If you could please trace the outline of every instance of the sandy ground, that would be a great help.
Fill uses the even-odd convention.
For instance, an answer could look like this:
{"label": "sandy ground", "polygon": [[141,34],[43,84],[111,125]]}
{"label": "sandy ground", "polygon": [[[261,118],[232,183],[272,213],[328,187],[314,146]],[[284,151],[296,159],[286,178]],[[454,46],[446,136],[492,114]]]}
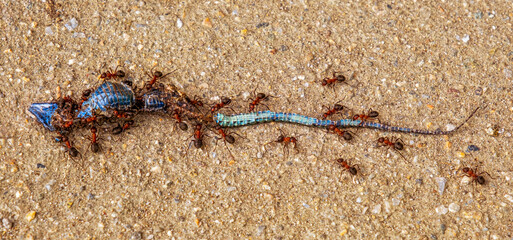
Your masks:
{"label": "sandy ground", "polygon": [[[5,239],[338,239],[511,239],[513,192],[511,155],[513,50],[511,46],[513,9],[510,2],[464,1],[457,3],[439,1],[404,3],[393,1],[346,4],[338,1],[262,1],[260,5],[230,1],[48,1],[1,1],[0,88],[0,188],[2,192],[0,204],[1,236]],[[148,80],[144,73],[154,67],[165,72],[178,70],[162,81],[174,83],[192,96],[197,95],[209,103],[219,102],[219,95],[234,98],[232,109],[244,113],[254,90],[276,96],[265,103],[270,109],[320,116],[324,105],[330,106],[339,101],[356,113],[379,110],[381,121],[397,125],[432,130],[449,128],[462,122],[476,106],[487,106],[452,136],[421,136],[360,129],[349,143],[321,129],[285,124],[268,124],[234,129],[240,136],[235,145],[229,146],[233,159],[222,141],[215,143],[209,131],[204,149],[192,149],[183,157],[192,132],[180,132],[169,115],[137,116],[134,128],[120,136],[111,136],[107,125],[100,128],[102,152],[96,155],[90,151],[87,128],[74,132],[72,140],[82,154],[73,160],[53,138],[57,135],[46,130],[26,113],[30,103],[55,100],[58,86],[64,95],[80,96],[82,90],[99,86],[97,75],[118,65],[139,85]],[[375,147],[378,136],[399,137],[405,142],[404,159],[393,151]],[[354,77],[345,84],[337,84],[331,88],[321,86],[320,80],[336,71]],[[298,152],[278,144],[267,144],[280,136],[280,130],[298,138]],[[463,167],[477,167],[488,182],[483,186],[471,182],[459,170]],[[334,162],[339,157],[359,166],[359,173],[355,178]]]}

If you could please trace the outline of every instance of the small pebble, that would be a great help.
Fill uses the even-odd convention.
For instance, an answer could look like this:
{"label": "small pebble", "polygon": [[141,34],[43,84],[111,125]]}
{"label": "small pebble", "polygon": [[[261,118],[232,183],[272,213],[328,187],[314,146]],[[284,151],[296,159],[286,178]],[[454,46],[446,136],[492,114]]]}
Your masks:
{"label": "small pebble", "polygon": [[435,210],[437,214],[442,215],[446,214],[448,211],[448,209],[443,205],[440,206],[435,209]]}
{"label": "small pebble", "polygon": [[210,19],[211,18],[205,18],[202,23],[202,25],[206,27],[211,28],[213,27],[213,25]]}
{"label": "small pebble", "polygon": [[445,224],[441,224],[440,229],[441,227],[442,234],[444,234],[447,228]]}
{"label": "small pebble", "polygon": [[88,200],[93,200],[95,197],[95,195],[91,193],[89,193],[87,197]]}
{"label": "small pebble", "polygon": [[475,145],[469,145],[467,149],[467,152],[473,152],[478,151],[481,149]]}
{"label": "small pebble", "polygon": [[466,43],[470,40],[470,39],[469,35],[464,35],[462,39],[463,42]]}
{"label": "small pebble", "polygon": [[262,225],[258,227],[257,230],[256,236],[260,236],[264,231],[266,228],[266,226],[264,225]]}
{"label": "small pebble", "polygon": [[269,26],[269,23],[265,22],[261,23],[260,23],[256,25],[256,28],[266,27]]}
{"label": "small pebble", "polygon": [[46,166],[40,163],[37,163],[37,168],[46,168]]}
{"label": "small pebble", "polygon": [[417,184],[422,185],[423,183],[423,179],[416,179],[415,181]]}
{"label": "small pebble", "polygon": [[373,208],[371,212],[375,214],[379,214],[381,211],[381,204],[376,205],[374,208]]}
{"label": "small pebble", "polygon": [[475,95],[480,96],[483,94],[483,88],[479,87],[475,90]]}
{"label": "small pebble", "polygon": [[72,18],[69,22],[65,24],[65,27],[70,31],[74,30],[78,25],[78,21],[74,18]]}
{"label": "small pebble", "polygon": [[45,30],[45,34],[48,35],[53,35],[54,34],[51,27],[46,27]]}
{"label": "small pebble", "polygon": [[512,196],[508,194],[507,193],[504,197],[509,201],[513,203],[513,196]]}
{"label": "small pebble", "polygon": [[451,131],[455,129],[457,127],[455,125],[451,124],[447,124],[446,126],[446,130],[449,131]]}
{"label": "small pebble", "polygon": [[455,203],[451,203],[449,206],[449,211],[453,213],[455,213],[459,211],[460,210],[460,206],[459,205]]}
{"label": "small pebble", "polygon": [[181,21],[182,20],[178,18],[176,22],[176,25],[178,28],[182,28],[183,24],[183,22]]}
{"label": "small pebble", "polygon": [[28,222],[32,221],[35,217],[36,215],[36,211],[30,211],[30,213],[29,211],[25,217]]}
{"label": "small pebble", "polygon": [[142,233],[140,232],[136,232],[132,233],[132,234],[130,238],[132,240],[141,240],[142,238]]}
{"label": "small pebble", "polygon": [[437,183],[438,187],[438,191],[440,195],[442,195],[444,191],[446,182],[447,181],[446,178],[442,177],[436,177],[435,180]]}
{"label": "small pebble", "polygon": [[11,221],[8,220],[10,219],[4,218],[3,217],[2,222],[3,228],[8,230],[8,229],[12,228],[13,224]]}
{"label": "small pebble", "polygon": [[359,196],[356,200],[357,203],[361,203],[362,202],[362,198],[360,197]]}

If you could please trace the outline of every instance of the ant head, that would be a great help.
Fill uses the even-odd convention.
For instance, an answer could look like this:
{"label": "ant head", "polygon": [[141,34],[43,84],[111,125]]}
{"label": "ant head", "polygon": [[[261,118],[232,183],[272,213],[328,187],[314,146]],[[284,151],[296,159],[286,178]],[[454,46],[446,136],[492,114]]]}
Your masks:
{"label": "ant head", "polygon": [[202,139],[195,139],[194,141],[194,145],[197,149],[202,147],[203,145]]}
{"label": "ant head", "polygon": [[103,79],[107,78],[107,73],[105,72],[101,74],[100,77],[102,79]]}
{"label": "ant head", "polygon": [[328,129],[333,131],[333,130],[337,128],[335,125],[330,125],[329,124]]}
{"label": "ant head", "polygon": [[326,86],[327,84],[327,79],[326,78],[322,80],[321,83],[322,86]]}
{"label": "ant head", "polygon": [[202,124],[199,124],[199,123],[195,125],[195,129],[197,130],[201,130],[202,126]]}
{"label": "ant head", "polygon": [[360,115],[357,114],[353,116],[352,119],[352,120],[356,120],[361,117],[360,116]]}
{"label": "ant head", "polygon": [[184,131],[188,130],[188,125],[186,123],[182,122],[181,121],[178,125],[181,130]]}
{"label": "ant head", "polygon": [[129,120],[125,121],[125,124],[133,125],[134,124],[134,120]]}
{"label": "ant head", "polygon": [[376,111],[372,111],[368,113],[370,114],[367,116],[372,117],[374,118],[379,116],[379,113]]}
{"label": "ant head", "polygon": [[71,147],[69,150],[69,153],[71,157],[77,157],[79,153],[77,149],[75,147]]}
{"label": "ant head", "polygon": [[280,137],[279,135],[277,142],[283,142],[285,140],[285,136],[281,135]]}
{"label": "ant head", "polygon": [[486,181],[484,177],[482,176],[477,176],[475,180],[475,182],[476,180],[478,184],[483,185],[487,182]]}
{"label": "ant head", "polygon": [[225,139],[228,143],[233,144],[235,142],[235,138],[231,135],[226,135]]}
{"label": "ant head", "polygon": [[337,75],[336,77],[337,81],[342,82],[344,82],[346,79],[347,78],[343,75]]}
{"label": "ant head", "polygon": [[124,71],[120,70],[119,69],[116,73],[116,76],[121,78],[125,77],[125,75]]}
{"label": "ant head", "polygon": [[335,104],[334,107],[335,110],[339,111],[343,110],[344,106],[343,108],[343,105],[339,104]]}
{"label": "ant head", "polygon": [[96,127],[92,126],[94,127],[91,127],[90,131],[92,132],[90,133],[97,133],[97,131]]}
{"label": "ant head", "polygon": [[355,167],[351,167],[348,169],[351,175],[356,175],[357,173],[357,169]]}
{"label": "ant head", "polygon": [[297,138],[293,137],[290,137],[290,142],[292,143],[296,143],[297,142]]}
{"label": "ant head", "polygon": [[83,96],[87,96],[91,94],[92,92],[92,90],[91,89],[87,89],[83,91],[82,94]]}
{"label": "ant head", "polygon": [[402,143],[400,142],[395,142],[394,145],[394,149],[398,150],[402,150],[404,147]]}
{"label": "ant head", "polygon": [[267,96],[263,93],[258,93],[257,96],[257,98],[262,99],[266,97]]}
{"label": "ant head", "polygon": [[163,76],[162,72],[159,71],[155,71],[153,74],[153,76],[159,78]]}
{"label": "ant head", "polygon": [[349,132],[345,131],[344,130],[343,136],[344,140],[348,141],[352,139],[353,137]]}
{"label": "ant head", "polygon": [[336,159],[335,161],[340,164],[343,164],[341,163],[345,162],[343,158],[338,158],[340,159]]}
{"label": "ant head", "polygon": [[379,142],[377,143],[382,143],[386,140],[385,139],[384,137],[379,137],[377,141]]}
{"label": "ant head", "polygon": [[462,168],[462,170],[461,168],[462,172],[467,173],[471,171],[470,168],[466,167]]}
{"label": "ant head", "polygon": [[231,103],[231,99],[227,97],[222,97],[221,100],[222,103],[226,105],[230,103]]}

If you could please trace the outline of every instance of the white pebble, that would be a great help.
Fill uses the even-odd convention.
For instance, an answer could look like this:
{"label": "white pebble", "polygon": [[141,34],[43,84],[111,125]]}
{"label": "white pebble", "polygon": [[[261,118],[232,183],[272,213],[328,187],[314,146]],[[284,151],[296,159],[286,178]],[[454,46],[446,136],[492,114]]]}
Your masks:
{"label": "white pebble", "polygon": [[451,124],[447,124],[446,126],[446,130],[449,131],[451,131],[455,129],[457,127],[455,125]]}
{"label": "white pebble", "polygon": [[436,213],[440,214],[438,215],[443,215],[447,213],[448,211],[448,209],[443,205],[440,206],[435,209]]}
{"label": "white pebble", "polygon": [[76,59],[70,59],[68,62],[69,66],[70,65],[74,64],[75,60]]}
{"label": "white pebble", "polygon": [[449,211],[453,213],[455,213],[459,211],[460,210],[460,206],[456,203],[451,203],[449,206]]}
{"label": "white pebble", "polygon": [[392,203],[395,207],[396,206],[400,204],[400,200],[393,198],[392,199]]}
{"label": "white pebble", "polygon": [[508,194],[507,193],[504,197],[509,201],[513,203],[513,196],[512,196]]}
{"label": "white pebble", "polygon": [[375,214],[379,214],[381,211],[381,204],[376,205],[374,208],[373,208],[371,212]]}
{"label": "white pebble", "polygon": [[3,217],[2,222],[4,229],[8,229],[7,230],[11,228],[12,228],[13,225],[12,222],[8,221],[10,220],[6,218],[4,218]]}
{"label": "white pebble", "polygon": [[140,43],[137,47],[138,50],[142,50],[144,46],[141,44]]}
{"label": "white pebble", "polygon": [[65,24],[65,27],[70,31],[74,30],[78,25],[78,21],[74,18],[72,18],[69,22]]}
{"label": "white pebble", "polygon": [[446,178],[442,177],[436,177],[435,180],[437,183],[438,187],[438,191],[440,195],[442,195],[444,191],[446,182],[447,181]]}
{"label": "white pebble", "polygon": [[53,35],[54,34],[51,27],[46,27],[45,30],[45,34],[48,35]]}
{"label": "white pebble", "polygon": [[470,39],[469,35],[466,34],[466,36],[465,34],[461,40],[465,43],[467,43]]}
{"label": "white pebble", "polygon": [[469,178],[471,177],[465,176],[461,179],[461,185],[468,185],[471,181],[473,179]]}
{"label": "white pebble", "polygon": [[356,200],[357,203],[361,203],[362,201],[361,197],[358,197]]}
{"label": "white pebble", "polygon": [[181,19],[178,18],[176,24],[176,25],[178,28],[182,28],[183,24],[183,21],[182,23]]}
{"label": "white pebble", "polygon": [[226,188],[227,192],[230,192],[236,190],[236,187],[232,186]]}

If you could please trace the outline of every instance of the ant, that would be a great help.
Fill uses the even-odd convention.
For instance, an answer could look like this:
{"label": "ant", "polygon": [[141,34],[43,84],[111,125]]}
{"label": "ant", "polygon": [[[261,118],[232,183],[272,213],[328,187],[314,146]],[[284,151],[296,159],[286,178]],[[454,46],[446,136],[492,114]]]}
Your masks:
{"label": "ant", "polygon": [[[258,93],[257,95],[256,93],[256,98],[250,103],[249,104],[249,112],[253,112],[257,106],[257,105],[261,104],[261,102],[265,100],[268,100],[270,96],[263,93]],[[269,110],[269,107],[264,104],[261,105],[263,105],[267,107]]]}
{"label": "ant", "polygon": [[358,168],[358,165],[350,166],[348,163],[348,162],[341,158],[337,159],[335,161],[342,166],[345,170],[349,171],[350,174],[354,176],[357,175],[357,169],[353,166],[357,166]]}
{"label": "ant", "polygon": [[353,138],[352,134],[348,131],[341,130],[340,128],[336,127],[336,125],[331,125],[328,127],[328,131],[332,131],[339,136],[343,137],[346,141],[352,140]]}
{"label": "ant", "polygon": [[[235,139],[232,134],[227,134],[223,128],[220,127],[222,126],[217,125],[216,127],[215,125],[215,130],[217,130],[219,135],[221,136],[221,139],[223,139],[225,143],[225,145],[228,150],[228,151],[233,159],[234,159],[234,157],[229,148],[226,144],[226,142],[231,143],[229,144],[233,144],[235,143]],[[219,139],[219,138],[216,137],[216,144]]]}
{"label": "ant", "polygon": [[114,128],[113,127],[112,133],[115,135],[117,135],[128,129],[134,124],[134,120],[127,120],[129,121],[125,121],[124,125],[122,126],[118,124],[118,126]]}
{"label": "ant", "polygon": [[195,95],[194,99],[190,99],[189,97],[185,96],[185,100],[189,103],[195,106],[202,107],[204,106],[203,102],[196,96]]}
{"label": "ant", "polygon": [[121,70],[117,70],[118,66],[119,67],[118,65],[114,71],[113,72],[110,68],[107,72],[102,73],[99,77],[99,79],[106,80],[116,78],[121,78],[125,77],[125,72]]}
{"label": "ant", "polygon": [[227,97],[223,97],[225,96],[221,97],[221,103],[218,103],[214,105],[211,109],[211,113],[213,113],[219,110],[227,105],[231,103],[231,99]]}
{"label": "ant", "polygon": [[281,129],[279,129],[281,133],[281,134],[276,141],[273,141],[266,144],[265,145],[272,143],[282,143],[283,145],[284,152],[286,152],[286,155],[288,155],[288,151],[289,150],[285,151],[286,148],[289,144],[293,144],[294,145],[293,148],[295,149],[296,153],[299,153],[299,151],[297,148],[297,138],[293,137],[286,137],[284,133]]}
{"label": "ant", "polygon": [[462,167],[462,172],[466,174],[468,176],[466,177],[472,178],[472,182],[476,182],[481,185],[485,185],[486,183],[486,179],[481,175],[484,173],[488,175],[491,178],[490,174],[486,173],[488,172],[477,173],[477,167],[476,169],[472,169],[468,167],[464,167],[463,169]]}
{"label": "ant", "polygon": [[203,137],[201,132],[202,126],[202,124],[197,124],[195,127],[194,133],[193,137],[195,138],[193,141],[194,145],[197,149],[202,147],[203,145],[203,141],[202,137]]}
{"label": "ant", "polygon": [[173,118],[176,119],[177,122],[179,127],[182,131],[184,131],[188,130],[188,125],[182,121],[182,119],[179,113],[179,110],[174,110],[173,114],[172,115]]}
{"label": "ant", "polygon": [[118,118],[126,118],[130,117],[128,113],[126,112],[114,110],[113,113],[114,116]]}
{"label": "ant", "polygon": [[341,74],[336,74],[339,72],[334,72],[332,78],[327,77],[322,80],[321,83],[322,86],[331,86],[336,82],[341,82],[345,83],[346,78],[345,76]]}
{"label": "ant", "polygon": [[90,130],[92,135],[91,138],[91,148],[92,152],[96,153],[97,152],[100,150],[100,146],[97,141],[97,131],[96,127],[92,126]]}
{"label": "ant", "polygon": [[61,140],[66,146],[67,150],[72,158],[77,157],[79,153],[77,149],[71,145],[71,143],[68,138],[67,136],[61,135],[57,138],[60,142]]}
{"label": "ant", "polygon": [[158,71],[153,72],[153,67],[150,71],[151,74],[147,73],[146,74],[152,79],[147,83],[146,84],[146,89],[149,90],[151,89],[157,80],[158,79],[164,78],[166,76],[172,73],[173,72],[170,72],[164,75],[162,72]]}
{"label": "ant", "polygon": [[379,123],[378,115],[379,117],[379,113],[378,112],[371,109],[370,109],[367,114],[357,114],[352,117],[352,120],[356,120],[360,119],[362,121],[361,125],[364,121],[370,120],[377,119]]}
{"label": "ant", "polygon": [[379,147],[384,146],[386,146],[394,150],[405,160],[407,160],[406,159],[400,151],[402,151],[404,148],[404,144],[401,138],[390,138],[390,139],[387,137],[379,137],[377,141]]}
{"label": "ant", "polygon": [[332,109],[329,109],[328,107],[328,111],[324,113],[322,118],[324,120],[330,116],[338,113],[344,109],[344,106],[340,104],[336,103]]}
{"label": "ant", "polygon": [[81,101],[79,106],[81,107],[83,103],[83,102],[87,101],[89,97],[92,92],[92,90],[91,89],[87,89],[82,92]]}

